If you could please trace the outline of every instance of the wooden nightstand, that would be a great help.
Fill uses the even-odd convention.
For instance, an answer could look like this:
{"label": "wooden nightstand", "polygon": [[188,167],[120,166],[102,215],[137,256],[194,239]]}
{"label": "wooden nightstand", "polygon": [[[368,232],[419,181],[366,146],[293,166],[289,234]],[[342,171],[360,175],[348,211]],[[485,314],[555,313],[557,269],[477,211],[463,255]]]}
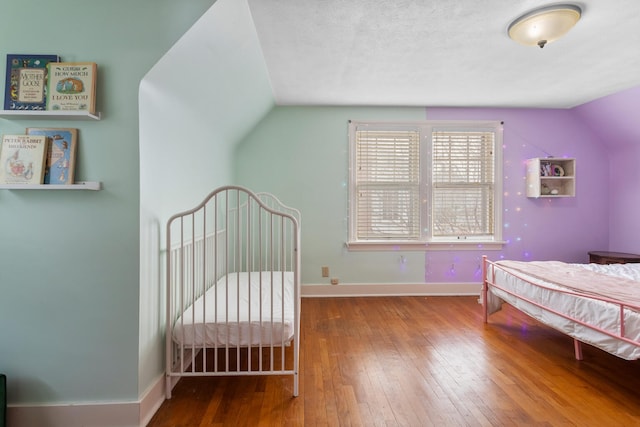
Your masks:
{"label": "wooden nightstand", "polygon": [[589,256],[589,262],[592,263],[602,264],[629,263],[640,263],[640,255],[635,254],[615,252],[603,251],[592,251],[588,252]]}

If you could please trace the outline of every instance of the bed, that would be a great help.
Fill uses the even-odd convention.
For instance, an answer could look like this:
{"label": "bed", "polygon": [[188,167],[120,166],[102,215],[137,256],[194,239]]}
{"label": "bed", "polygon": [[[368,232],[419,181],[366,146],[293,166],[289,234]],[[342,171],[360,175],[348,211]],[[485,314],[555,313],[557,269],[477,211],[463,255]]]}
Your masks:
{"label": "bed", "polygon": [[291,376],[293,396],[299,395],[298,381],[300,337],[300,214],[298,210],[286,206],[271,194],[254,192],[239,186],[225,186],[212,191],[202,202],[192,209],[174,215],[166,222],[166,397],[171,398],[172,389],[179,378],[187,376],[218,376],[273,375]]}
{"label": "bed", "polygon": [[481,299],[484,312],[484,323],[488,322],[489,315],[500,309],[505,302],[541,322],[573,338],[575,357],[579,360],[583,359],[581,343],[586,343],[626,360],[640,359],[640,264],[575,264],[556,261],[489,261],[485,255],[483,259],[483,283]]}

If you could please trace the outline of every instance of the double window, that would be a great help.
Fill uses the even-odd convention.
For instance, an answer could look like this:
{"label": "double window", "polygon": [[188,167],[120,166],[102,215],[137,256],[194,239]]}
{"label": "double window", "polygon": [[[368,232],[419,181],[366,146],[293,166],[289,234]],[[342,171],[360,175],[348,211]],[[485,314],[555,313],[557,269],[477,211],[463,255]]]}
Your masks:
{"label": "double window", "polygon": [[483,247],[501,243],[501,178],[502,124],[498,122],[425,122],[398,123],[350,122],[349,236],[348,245],[355,248],[372,249],[426,247],[436,248],[440,246]]}

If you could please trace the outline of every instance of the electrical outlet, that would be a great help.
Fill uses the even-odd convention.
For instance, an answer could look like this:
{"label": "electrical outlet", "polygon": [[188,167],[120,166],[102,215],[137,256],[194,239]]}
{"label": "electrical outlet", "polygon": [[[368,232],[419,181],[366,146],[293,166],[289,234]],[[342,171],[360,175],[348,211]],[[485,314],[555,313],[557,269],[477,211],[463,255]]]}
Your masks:
{"label": "electrical outlet", "polygon": [[325,266],[324,266],[321,268],[322,272],[322,277],[329,277],[329,267]]}
{"label": "electrical outlet", "polygon": [[333,285],[338,285],[339,281],[338,278],[332,278],[330,282]]}

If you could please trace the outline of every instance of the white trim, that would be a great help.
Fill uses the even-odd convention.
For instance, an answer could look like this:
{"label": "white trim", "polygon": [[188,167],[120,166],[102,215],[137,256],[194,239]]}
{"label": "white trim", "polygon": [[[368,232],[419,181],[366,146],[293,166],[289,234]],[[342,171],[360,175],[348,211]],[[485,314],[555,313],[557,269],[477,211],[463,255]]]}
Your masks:
{"label": "white trim", "polygon": [[7,425],[14,427],[32,427],[36,426],[59,427],[82,427],[86,426],[97,427],[139,427],[140,404],[136,402],[112,403],[72,403],[53,405],[9,405],[7,409]]}
{"label": "white trim", "polygon": [[85,403],[48,404],[38,405],[7,405],[7,425],[14,427],[32,427],[36,426],[59,427],[139,427],[146,426],[165,400],[165,377],[163,373],[148,389],[140,400],[136,402],[107,402]]}
{"label": "white trim", "polygon": [[358,296],[362,297],[367,296],[460,296],[479,295],[481,290],[482,283],[442,283],[398,284],[355,284],[350,284],[329,285],[325,284],[312,284],[302,285],[302,297],[349,297]]}
{"label": "white trim", "polygon": [[491,250],[502,250],[505,243],[504,241],[482,241],[464,240],[466,241],[444,242],[446,241],[416,242],[414,243],[405,241],[401,242],[387,241],[370,241],[346,242],[345,247],[351,251],[394,251],[398,250],[411,251],[440,251],[445,250],[449,251],[454,250],[476,250],[480,251]]}
{"label": "white trim", "polygon": [[150,421],[165,400],[165,377],[164,372],[149,389],[144,394],[140,402],[140,408],[139,412],[140,426],[146,426]]}

